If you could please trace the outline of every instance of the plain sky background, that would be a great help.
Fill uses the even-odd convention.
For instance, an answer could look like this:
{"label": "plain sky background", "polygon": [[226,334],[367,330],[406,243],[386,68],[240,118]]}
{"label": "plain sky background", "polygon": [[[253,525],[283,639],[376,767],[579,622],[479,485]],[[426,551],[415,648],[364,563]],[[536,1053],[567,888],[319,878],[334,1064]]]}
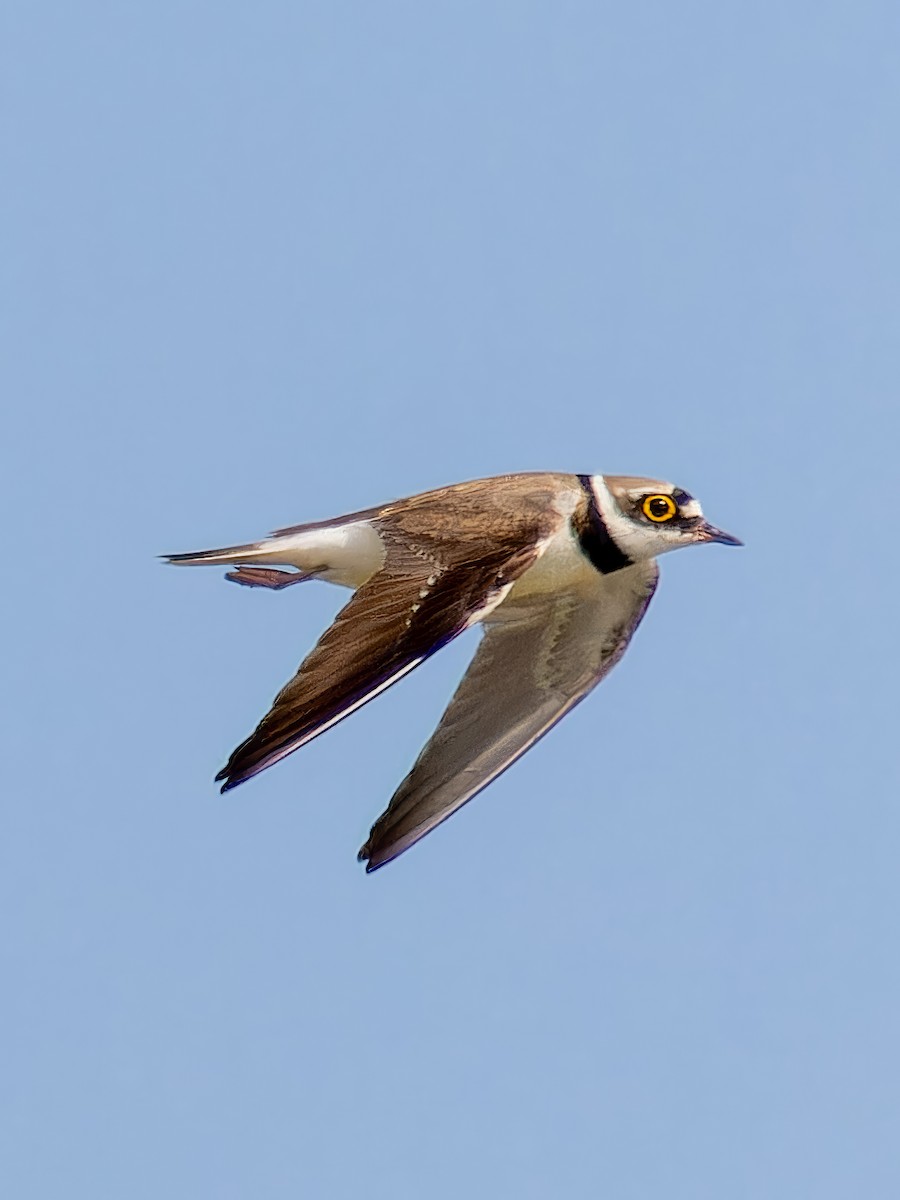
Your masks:
{"label": "plain sky background", "polygon": [[[886,1200],[900,1195],[900,830],[897,741],[900,322],[900,7],[894,2],[435,3],[47,3],[7,0],[0,19],[4,697],[0,917],[2,921],[0,1187],[14,1200],[175,1200],[308,1197]],[[505,777],[401,860],[367,878],[354,854],[438,717],[473,646],[469,636],[315,744],[223,799],[212,779],[346,596],[319,584],[270,595],[225,584],[221,571],[173,570],[153,556],[241,540],[463,478],[539,468],[663,475],[701,496],[710,519],[745,538],[746,550],[697,549],[664,558],[661,587],[629,654],[607,683]]]}

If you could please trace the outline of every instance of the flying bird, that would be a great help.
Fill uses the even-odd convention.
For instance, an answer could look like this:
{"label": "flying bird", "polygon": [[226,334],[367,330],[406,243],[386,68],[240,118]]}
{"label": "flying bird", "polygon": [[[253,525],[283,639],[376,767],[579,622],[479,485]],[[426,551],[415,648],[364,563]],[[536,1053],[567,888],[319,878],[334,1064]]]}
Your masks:
{"label": "flying bird", "polygon": [[514,474],[455,484],[334,519],[285,528],[256,543],[166,557],[171,564],[235,566],[225,577],[243,585],[278,590],[312,578],[354,589],[354,594],[283,689],[253,733],[237,747],[217,777],[228,791],[290,754],[374,698],[472,625],[483,625],[483,637],[466,672],[432,736],[374,826],[358,857],[370,872],[395,858],[452,814],[512,764],[601,681],[622,656],[657,587],[659,554],[695,543],[743,544],[705,520],[698,500],[670,483],[639,477],[542,472]]}

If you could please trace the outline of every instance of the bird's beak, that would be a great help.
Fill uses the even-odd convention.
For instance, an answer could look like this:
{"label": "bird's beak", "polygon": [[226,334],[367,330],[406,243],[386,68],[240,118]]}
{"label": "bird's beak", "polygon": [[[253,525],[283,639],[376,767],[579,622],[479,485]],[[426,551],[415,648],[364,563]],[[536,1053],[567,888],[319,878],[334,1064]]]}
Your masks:
{"label": "bird's beak", "polygon": [[712,525],[707,521],[703,521],[696,531],[696,541],[701,542],[718,543],[730,546],[743,546],[743,542],[737,538]]}

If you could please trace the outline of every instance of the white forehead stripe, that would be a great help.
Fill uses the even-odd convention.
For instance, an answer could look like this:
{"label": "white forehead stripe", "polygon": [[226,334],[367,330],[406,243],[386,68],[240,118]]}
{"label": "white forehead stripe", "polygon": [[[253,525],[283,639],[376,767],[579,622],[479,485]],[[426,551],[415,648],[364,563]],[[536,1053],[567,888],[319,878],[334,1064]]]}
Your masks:
{"label": "white forehead stripe", "polygon": [[697,499],[693,499],[689,502],[681,506],[680,511],[680,515],[687,518],[702,517],[702,509]]}

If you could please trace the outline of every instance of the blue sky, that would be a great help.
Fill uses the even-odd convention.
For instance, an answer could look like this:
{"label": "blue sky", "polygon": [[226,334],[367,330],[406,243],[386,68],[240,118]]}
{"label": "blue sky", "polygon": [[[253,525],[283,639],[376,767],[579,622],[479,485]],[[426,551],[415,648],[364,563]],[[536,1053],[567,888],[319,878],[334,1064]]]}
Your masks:
{"label": "blue sky", "polygon": [[[896,533],[900,285],[897,4],[308,3],[107,5],[7,3],[1,23],[5,183],[1,190],[6,668],[0,893],[3,966],[0,1173],[15,1198],[459,1197],[884,1198],[900,1192]],[[367,879],[354,853],[439,715],[474,645],[468,635],[363,712],[250,784],[220,798],[212,780],[344,598],[318,584],[269,595],[157,563],[155,555],[236,541],[466,477],[538,468],[662,475],[699,494],[711,519],[745,538],[746,550],[702,549],[668,557],[657,597],[625,660],[605,685],[489,791],[395,864]]]}

